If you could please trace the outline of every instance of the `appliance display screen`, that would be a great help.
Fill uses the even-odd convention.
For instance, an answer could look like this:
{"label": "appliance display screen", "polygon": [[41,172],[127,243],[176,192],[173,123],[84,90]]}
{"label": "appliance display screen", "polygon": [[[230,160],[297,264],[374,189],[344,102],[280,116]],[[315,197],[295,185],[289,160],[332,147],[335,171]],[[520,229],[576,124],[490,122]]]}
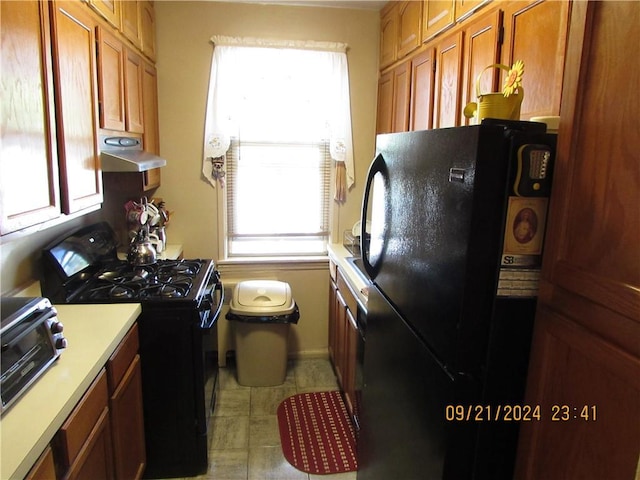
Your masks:
{"label": "appliance display screen", "polygon": [[56,259],[66,275],[70,277],[79,272],[90,265],[90,259],[81,252],[74,250],[73,246],[68,244],[71,242],[65,241],[49,250]]}

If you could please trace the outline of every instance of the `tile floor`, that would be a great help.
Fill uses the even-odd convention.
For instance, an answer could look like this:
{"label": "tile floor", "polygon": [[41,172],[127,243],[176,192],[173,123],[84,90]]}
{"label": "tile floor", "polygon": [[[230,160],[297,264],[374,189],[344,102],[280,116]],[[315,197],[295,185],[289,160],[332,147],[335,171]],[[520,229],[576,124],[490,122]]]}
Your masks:
{"label": "tile floor", "polygon": [[316,359],[290,361],[284,384],[274,387],[247,387],[237,384],[234,367],[220,369],[220,392],[213,422],[213,436],[209,460],[209,471],[205,474],[194,478],[204,480],[356,480],[356,472],[331,475],[314,475],[305,473],[296,469],[287,462],[282,453],[277,422],[276,409],[282,400],[297,393],[336,390],[338,386],[331,366],[328,360]]}

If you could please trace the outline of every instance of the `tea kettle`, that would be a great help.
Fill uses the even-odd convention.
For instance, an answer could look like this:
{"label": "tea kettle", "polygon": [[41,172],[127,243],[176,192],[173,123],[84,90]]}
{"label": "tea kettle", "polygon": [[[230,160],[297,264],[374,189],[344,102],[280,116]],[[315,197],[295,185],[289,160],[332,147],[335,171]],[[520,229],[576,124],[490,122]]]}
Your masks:
{"label": "tea kettle", "polygon": [[141,266],[150,265],[156,263],[157,256],[155,248],[154,248],[150,239],[148,226],[144,225],[137,233],[130,243],[127,258],[128,262],[134,266]]}

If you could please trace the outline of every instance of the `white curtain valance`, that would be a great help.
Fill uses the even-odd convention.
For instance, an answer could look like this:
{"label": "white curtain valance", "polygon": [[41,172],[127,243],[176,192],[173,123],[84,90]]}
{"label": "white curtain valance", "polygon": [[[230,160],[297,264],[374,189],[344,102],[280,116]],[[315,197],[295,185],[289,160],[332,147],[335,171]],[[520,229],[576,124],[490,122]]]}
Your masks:
{"label": "white curtain valance", "polygon": [[[315,140],[322,138],[329,140],[331,157],[345,170],[346,189],[351,188],[355,182],[351,122],[348,65],[346,52],[347,44],[330,42],[267,40],[244,37],[212,36],[211,40],[215,45],[212,62],[205,123],[204,154],[202,171],[205,178],[215,187],[216,182],[223,183],[224,171],[224,156],[228,149],[230,138],[254,138],[258,136],[275,140],[297,138],[301,140],[313,140],[307,135],[316,135]],[[340,201],[344,201],[346,192],[339,188]],[[264,52],[256,53],[256,48],[265,48]]]}
{"label": "white curtain valance", "polygon": [[277,48],[336,52],[345,53],[349,47],[346,43],[322,41],[288,40],[274,39],[266,39],[250,37],[234,37],[218,35],[214,35],[209,39],[215,46],[238,46],[264,48]]}

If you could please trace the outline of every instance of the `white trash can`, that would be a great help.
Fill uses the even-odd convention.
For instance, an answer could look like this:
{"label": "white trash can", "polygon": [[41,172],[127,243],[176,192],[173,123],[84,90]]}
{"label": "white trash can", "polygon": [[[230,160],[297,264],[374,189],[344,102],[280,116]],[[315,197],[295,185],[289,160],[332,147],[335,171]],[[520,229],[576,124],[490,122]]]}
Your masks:
{"label": "white trash can", "polygon": [[285,282],[266,280],[241,281],[236,285],[226,318],[232,322],[236,347],[237,380],[239,384],[247,386],[272,386],[282,384],[286,377],[289,329],[291,323],[297,324],[299,317],[299,310],[293,298],[289,284]]}

